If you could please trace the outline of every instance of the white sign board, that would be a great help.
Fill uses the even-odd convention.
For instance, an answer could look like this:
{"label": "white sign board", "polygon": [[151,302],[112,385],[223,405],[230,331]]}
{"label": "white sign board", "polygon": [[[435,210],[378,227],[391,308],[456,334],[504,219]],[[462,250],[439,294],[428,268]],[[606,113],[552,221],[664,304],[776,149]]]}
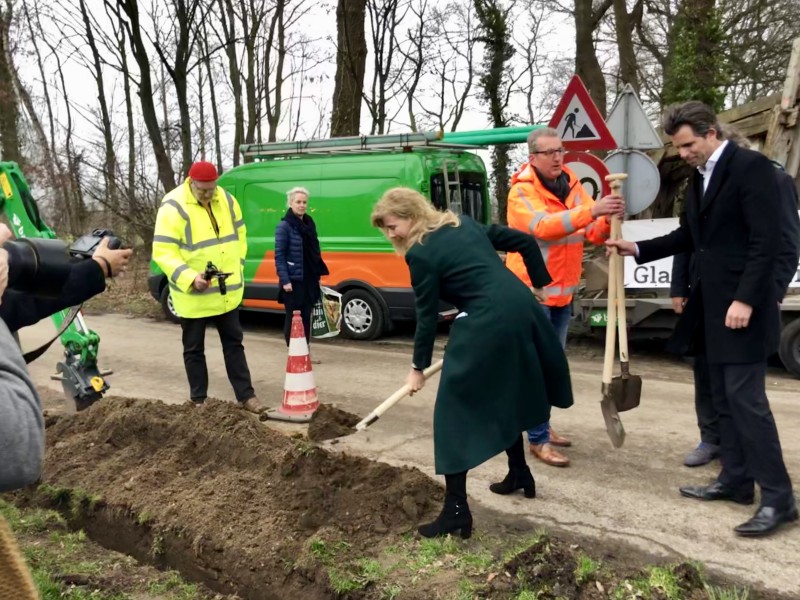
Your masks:
{"label": "white sign board", "polygon": [[[633,257],[625,257],[625,288],[670,288],[672,265],[672,256],[641,265],[637,264]],[[641,241],[664,235],[672,231],[678,227],[678,218],[667,218],[662,219],[627,221],[623,222],[623,238],[632,241]],[[800,288],[800,263],[796,275],[790,284],[790,288]]]}

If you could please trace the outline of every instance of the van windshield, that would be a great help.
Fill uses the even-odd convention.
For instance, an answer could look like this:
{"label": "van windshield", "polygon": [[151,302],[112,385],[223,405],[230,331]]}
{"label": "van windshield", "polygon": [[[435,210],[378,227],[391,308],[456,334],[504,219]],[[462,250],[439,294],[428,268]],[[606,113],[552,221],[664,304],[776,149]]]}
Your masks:
{"label": "van windshield", "polygon": [[460,192],[460,213],[471,217],[479,223],[489,223],[486,209],[484,179],[482,173],[458,172],[460,186],[451,183],[450,192],[450,204],[448,208],[448,197],[445,187],[445,179],[443,174],[434,174],[431,178],[431,201],[438,210],[444,210],[451,207],[455,212],[459,212],[456,205],[456,194]]}

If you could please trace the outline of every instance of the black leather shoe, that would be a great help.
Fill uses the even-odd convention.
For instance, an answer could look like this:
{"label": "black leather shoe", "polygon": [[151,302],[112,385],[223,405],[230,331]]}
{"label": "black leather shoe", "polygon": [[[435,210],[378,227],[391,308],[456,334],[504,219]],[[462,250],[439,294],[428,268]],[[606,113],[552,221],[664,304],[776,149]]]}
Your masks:
{"label": "black leather shoe", "polygon": [[741,536],[752,537],[764,536],[772,533],[782,524],[798,520],[798,509],[795,501],[793,500],[789,508],[785,510],[779,510],[772,507],[762,506],[750,520],[738,526],[734,529],[735,533]]}
{"label": "black leather shoe", "polygon": [[687,486],[679,488],[680,494],[686,497],[707,501],[725,500],[745,505],[753,504],[754,500],[754,493],[752,490],[748,492],[737,492],[728,488],[719,482],[715,482],[707,486]]}

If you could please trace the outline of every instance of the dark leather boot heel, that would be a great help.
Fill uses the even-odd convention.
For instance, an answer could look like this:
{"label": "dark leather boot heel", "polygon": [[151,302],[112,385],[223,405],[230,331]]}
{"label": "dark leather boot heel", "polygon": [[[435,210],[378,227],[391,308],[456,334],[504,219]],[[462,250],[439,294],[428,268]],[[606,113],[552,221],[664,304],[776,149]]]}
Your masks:
{"label": "dark leather boot heel", "polygon": [[441,537],[453,533],[460,532],[460,536],[464,539],[471,537],[473,525],[472,517],[467,504],[451,504],[446,501],[443,509],[439,516],[435,521],[419,526],[418,531],[422,537],[430,538]]}
{"label": "dark leather boot heel", "polygon": [[513,469],[509,471],[503,481],[490,484],[489,489],[494,493],[502,495],[507,495],[512,493],[517,490],[522,489],[526,498],[535,498],[536,494],[535,487],[535,481],[529,468],[527,466],[523,469]]}

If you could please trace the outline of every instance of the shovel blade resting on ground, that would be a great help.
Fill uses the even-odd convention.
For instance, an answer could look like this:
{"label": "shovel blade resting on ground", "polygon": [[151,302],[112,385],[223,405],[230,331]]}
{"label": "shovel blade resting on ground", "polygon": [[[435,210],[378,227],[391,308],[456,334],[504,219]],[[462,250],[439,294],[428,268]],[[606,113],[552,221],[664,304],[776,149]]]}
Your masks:
{"label": "shovel blade resting on ground", "polygon": [[626,362],[621,364],[622,372],[620,376],[614,376],[609,387],[609,395],[613,402],[618,412],[624,412],[638,407],[640,404],[642,385],[642,380],[640,376],[630,374],[629,369],[629,364]]}
{"label": "shovel blade resting on ground", "polygon": [[604,419],[608,436],[615,448],[621,448],[625,439],[625,431],[622,423],[614,400],[611,396],[611,384],[603,385],[603,396],[601,402],[601,409]]}

